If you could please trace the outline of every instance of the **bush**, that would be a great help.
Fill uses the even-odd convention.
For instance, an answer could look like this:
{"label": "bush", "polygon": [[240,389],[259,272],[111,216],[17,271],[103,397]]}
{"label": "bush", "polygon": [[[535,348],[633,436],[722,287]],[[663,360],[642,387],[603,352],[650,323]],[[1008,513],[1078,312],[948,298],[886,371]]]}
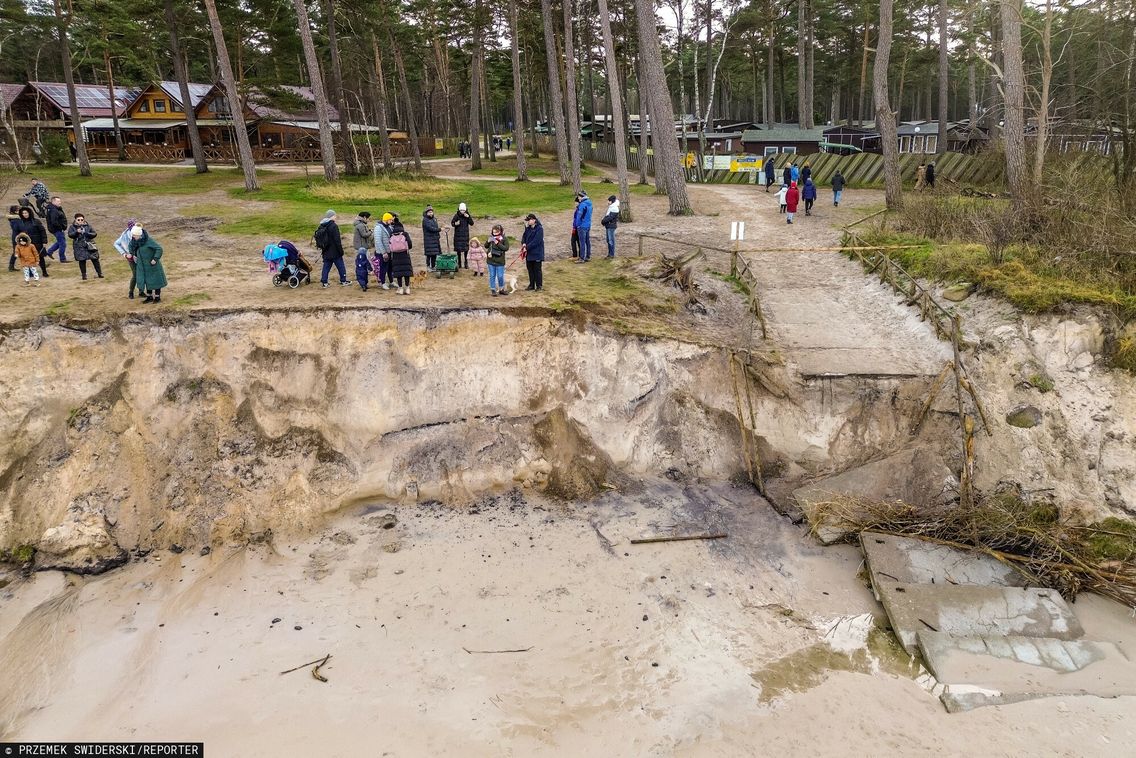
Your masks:
{"label": "bush", "polygon": [[41,138],[40,143],[42,150],[42,159],[47,166],[57,166],[71,160],[69,142],[65,136],[55,133],[44,133]]}

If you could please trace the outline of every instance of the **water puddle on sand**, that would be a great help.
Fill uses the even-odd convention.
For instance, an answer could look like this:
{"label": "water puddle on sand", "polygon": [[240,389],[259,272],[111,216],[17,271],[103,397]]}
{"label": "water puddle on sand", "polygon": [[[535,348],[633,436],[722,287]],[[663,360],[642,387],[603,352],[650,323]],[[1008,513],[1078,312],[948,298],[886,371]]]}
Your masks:
{"label": "water puddle on sand", "polygon": [[834,671],[910,678],[930,693],[936,693],[939,685],[918,659],[908,655],[893,634],[879,626],[873,613],[852,616],[843,616],[816,622],[817,629],[823,629],[822,640],[773,661],[750,675],[760,689],[759,703],[763,705],[774,703],[796,693],[804,692],[819,685]]}

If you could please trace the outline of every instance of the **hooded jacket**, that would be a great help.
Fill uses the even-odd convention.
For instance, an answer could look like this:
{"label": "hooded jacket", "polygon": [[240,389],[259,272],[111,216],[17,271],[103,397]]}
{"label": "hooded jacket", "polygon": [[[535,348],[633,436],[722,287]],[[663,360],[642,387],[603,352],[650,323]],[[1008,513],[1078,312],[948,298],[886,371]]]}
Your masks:
{"label": "hooded jacket", "polygon": [[17,236],[21,233],[27,234],[32,244],[38,247],[44,246],[47,241],[46,231],[40,221],[34,217],[30,208],[21,207],[17,218],[11,223],[12,229],[12,241],[14,246]]}
{"label": "hooded jacket", "polygon": [[578,205],[575,212],[573,226],[576,228],[590,228],[592,224],[593,205],[591,199],[585,196]]}
{"label": "hooded jacket", "polygon": [[362,218],[357,218],[354,222],[353,247],[356,251],[361,248],[368,250],[374,249],[374,231],[367,226],[367,221]]}
{"label": "hooded jacket", "polygon": [[136,260],[136,268],[135,272],[138,288],[143,291],[164,289],[168,284],[164,271],[162,260],[163,248],[143,229],[142,236],[137,239],[132,238],[129,249]]}
{"label": "hooded jacket", "polygon": [[440,226],[436,217],[431,217],[424,211],[422,219],[423,243],[424,254],[427,256],[436,256],[442,254],[441,245],[441,233]]}
{"label": "hooded jacket", "polygon": [[333,261],[344,256],[341,233],[337,224],[332,218],[325,218],[320,223],[320,227],[326,227],[327,235],[326,247],[321,249],[323,259],[326,261]]}
{"label": "hooded jacket", "polygon": [[785,204],[789,213],[796,213],[800,197],[800,193],[798,187],[794,184],[789,187],[789,188],[786,194]]}
{"label": "hooded jacket", "polygon": [[14,242],[14,253],[22,267],[33,268],[38,266],[40,261],[38,249],[33,245],[28,237],[25,233],[21,233]]}
{"label": "hooded jacket", "polygon": [[845,179],[842,174],[838,171],[833,177],[831,181],[831,186],[834,191],[841,191],[844,189]]}
{"label": "hooded jacket", "polygon": [[817,188],[811,179],[805,179],[802,197],[805,200],[816,200],[817,194]]}

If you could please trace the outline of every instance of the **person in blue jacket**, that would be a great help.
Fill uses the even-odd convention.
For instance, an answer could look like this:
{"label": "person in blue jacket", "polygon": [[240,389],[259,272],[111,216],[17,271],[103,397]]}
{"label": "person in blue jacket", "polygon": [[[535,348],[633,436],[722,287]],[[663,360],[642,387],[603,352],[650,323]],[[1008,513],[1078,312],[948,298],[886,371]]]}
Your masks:
{"label": "person in blue jacket", "polygon": [[774,183],[776,176],[776,170],[774,158],[771,156],[767,156],[764,160],[764,169],[766,192],[768,193],[772,184]]}
{"label": "person in blue jacket", "polygon": [[795,161],[790,165],[791,179],[792,182],[796,182],[800,181],[800,170]]}
{"label": "person in blue jacket", "polygon": [[529,283],[527,290],[541,291],[543,287],[542,266],[544,259],[544,241],[543,228],[535,214],[529,213],[525,218],[526,227],[521,240],[521,251],[526,263],[528,273]]}
{"label": "person in blue jacket", "polygon": [[805,202],[805,216],[811,216],[811,209],[817,197],[817,189],[811,178],[805,180],[802,196]]}
{"label": "person in blue jacket", "polygon": [[578,263],[585,263],[589,261],[591,256],[590,233],[593,207],[591,201],[586,192],[580,191],[577,196],[579,202],[574,217],[573,225],[576,230],[579,243],[579,252]]}

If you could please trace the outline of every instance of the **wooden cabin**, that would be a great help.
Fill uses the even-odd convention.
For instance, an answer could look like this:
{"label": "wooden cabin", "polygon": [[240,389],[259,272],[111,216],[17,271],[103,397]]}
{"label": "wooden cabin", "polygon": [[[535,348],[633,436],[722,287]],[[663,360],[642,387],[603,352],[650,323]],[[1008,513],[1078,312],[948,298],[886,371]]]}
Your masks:
{"label": "wooden cabin", "polygon": [[823,128],[801,129],[792,124],[774,124],[773,128],[748,130],[743,133],[741,139],[742,148],[745,153],[767,157],[781,153],[806,155],[820,152],[821,144],[825,138]]}

